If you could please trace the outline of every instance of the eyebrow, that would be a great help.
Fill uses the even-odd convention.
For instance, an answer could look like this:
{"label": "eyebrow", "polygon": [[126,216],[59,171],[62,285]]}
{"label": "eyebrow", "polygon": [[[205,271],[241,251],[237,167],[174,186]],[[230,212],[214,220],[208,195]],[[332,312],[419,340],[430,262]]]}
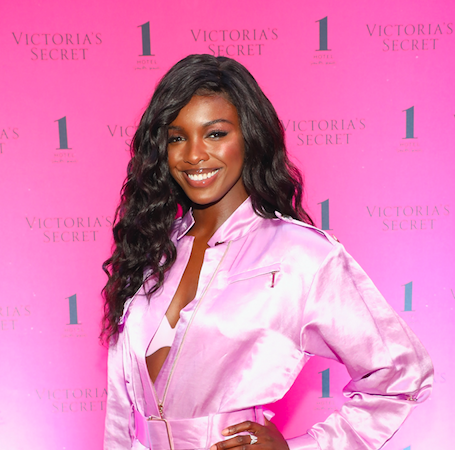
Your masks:
{"label": "eyebrow", "polygon": [[[219,123],[228,123],[232,125],[234,124],[230,121],[229,120],[220,118],[221,119],[216,119],[212,121],[207,122],[201,125],[205,128],[213,125]],[[182,130],[182,127],[178,126],[169,125],[168,128],[170,130]]]}
{"label": "eyebrow", "polygon": [[219,118],[221,119],[218,119],[208,122],[202,125],[205,127],[208,127],[217,123],[227,123],[232,124],[232,122],[226,119],[225,119]]}

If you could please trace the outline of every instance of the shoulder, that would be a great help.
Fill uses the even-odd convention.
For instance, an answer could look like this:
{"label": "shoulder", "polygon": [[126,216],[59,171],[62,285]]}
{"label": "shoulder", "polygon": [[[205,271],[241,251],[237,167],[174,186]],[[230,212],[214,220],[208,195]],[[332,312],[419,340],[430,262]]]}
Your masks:
{"label": "shoulder", "polygon": [[299,221],[288,216],[284,216],[277,212],[277,219],[266,219],[263,225],[264,229],[270,228],[269,234],[274,246],[278,246],[291,253],[299,252],[303,255],[313,256],[319,259],[324,259],[328,254],[341,245],[337,239],[325,231],[303,222]]}
{"label": "shoulder", "polygon": [[281,268],[293,273],[304,273],[309,276],[318,270],[330,255],[336,255],[343,247],[339,242],[326,232],[317,228],[289,217],[285,217],[277,213],[277,219],[263,219],[259,222],[259,226],[247,237],[247,243],[243,247],[241,253],[241,265],[245,267],[271,264],[280,265]]}
{"label": "shoulder", "polygon": [[353,278],[355,283],[359,284],[363,282],[371,283],[371,281],[358,262],[354,259],[337,238],[326,231],[313,226],[288,217],[284,217],[280,215],[278,225],[281,230],[283,235],[288,237],[294,243],[285,257],[289,261],[299,262],[300,266],[305,266],[305,262],[317,271],[325,274],[329,273],[333,283],[338,276]]}
{"label": "shoulder", "polygon": [[318,228],[312,225],[300,221],[288,216],[285,216],[278,212],[276,212],[278,219],[276,219],[278,226],[287,232],[292,233],[296,237],[300,237],[305,239],[309,239],[323,243],[330,244],[330,246],[335,246],[339,244],[339,240],[335,236],[330,234],[326,231]]}

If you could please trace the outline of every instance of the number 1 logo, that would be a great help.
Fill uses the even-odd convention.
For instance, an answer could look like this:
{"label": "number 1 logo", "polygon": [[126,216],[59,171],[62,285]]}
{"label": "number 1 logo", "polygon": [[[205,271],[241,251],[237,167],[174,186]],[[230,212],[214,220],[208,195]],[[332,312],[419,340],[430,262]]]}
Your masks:
{"label": "number 1 logo", "polygon": [[324,230],[330,230],[329,211],[329,199],[328,199],[324,201],[319,203],[317,203],[321,205],[321,229]]}
{"label": "number 1 logo", "polygon": [[69,313],[70,323],[67,325],[74,325],[81,324],[78,322],[77,303],[77,294],[75,294],[67,298],[69,301]]}
{"label": "number 1 logo", "polygon": [[137,27],[140,27],[142,31],[142,54],[138,56],[156,56],[153,54],[151,54],[151,50],[150,29],[150,22],[148,22],[144,24]]}
{"label": "number 1 logo", "polygon": [[405,289],[404,307],[404,311],[412,311],[412,295],[413,287],[413,283],[412,281],[408,283],[404,285],[403,285]]}
{"label": "number 1 logo", "polygon": [[402,112],[406,112],[406,137],[402,139],[416,139],[414,133],[414,106],[410,107]]}
{"label": "number 1 logo", "polygon": [[56,122],[58,122],[59,144],[60,145],[58,149],[59,150],[65,150],[70,149],[68,146],[68,140],[67,125],[66,116],[62,118],[55,121]]}
{"label": "number 1 logo", "polygon": [[318,23],[319,21],[319,49],[316,50],[319,51],[331,51],[328,47],[328,16],[325,17],[315,22]]}
{"label": "number 1 logo", "polygon": [[331,398],[330,395],[330,369],[326,369],[326,370],[319,372],[317,372],[321,374],[322,384],[322,394],[320,398]]}

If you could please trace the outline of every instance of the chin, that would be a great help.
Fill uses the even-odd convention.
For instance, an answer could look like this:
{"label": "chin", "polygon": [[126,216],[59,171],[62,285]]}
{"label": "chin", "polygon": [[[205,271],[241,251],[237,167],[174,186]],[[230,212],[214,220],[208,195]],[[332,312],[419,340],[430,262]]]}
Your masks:
{"label": "chin", "polygon": [[208,207],[212,205],[217,203],[221,198],[215,198],[217,199],[209,198],[203,198],[197,197],[199,198],[192,197],[194,198],[189,197],[190,202],[196,207]]}

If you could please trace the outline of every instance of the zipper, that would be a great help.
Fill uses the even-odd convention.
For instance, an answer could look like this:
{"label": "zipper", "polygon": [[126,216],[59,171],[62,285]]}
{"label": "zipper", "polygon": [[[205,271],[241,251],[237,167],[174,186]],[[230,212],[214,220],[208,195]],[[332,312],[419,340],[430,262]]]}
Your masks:
{"label": "zipper", "polygon": [[[172,433],[172,431],[169,423],[164,416],[163,404],[157,401],[158,408],[160,417],[158,417],[151,416],[146,419],[150,421],[156,420],[161,421],[165,424],[169,444],[169,448],[170,450],[174,450],[175,449],[174,444]],[[156,389],[154,388],[155,397],[156,395]]]}
{"label": "zipper", "polygon": [[164,406],[169,386],[178,360],[186,337],[189,329],[206,294],[219,271],[220,267],[223,262],[231,244],[231,240],[227,246],[226,250],[217,266],[215,271],[211,278],[200,299],[192,315],[184,334],[176,355],[174,359],[170,373],[167,380],[163,394],[162,400],[159,400],[157,392],[155,387],[153,383],[152,384],[160,416],[161,419],[165,419]]}
{"label": "zipper", "polygon": [[153,415],[148,417],[148,420],[164,419],[164,411],[162,402],[159,399],[157,391],[155,386],[153,382],[150,382],[155,402],[157,406],[159,414],[159,419],[158,417],[154,417]]}

